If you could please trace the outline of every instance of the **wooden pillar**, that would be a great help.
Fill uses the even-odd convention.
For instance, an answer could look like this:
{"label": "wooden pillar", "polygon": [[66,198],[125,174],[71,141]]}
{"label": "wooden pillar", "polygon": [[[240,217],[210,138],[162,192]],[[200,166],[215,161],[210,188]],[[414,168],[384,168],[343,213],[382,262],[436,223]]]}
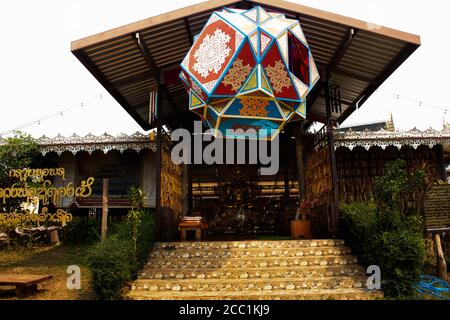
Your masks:
{"label": "wooden pillar", "polygon": [[102,213],[101,234],[101,239],[102,241],[106,239],[107,235],[107,230],[108,214],[109,194],[109,179],[107,178],[103,178],[103,186],[102,209]]}
{"label": "wooden pillar", "polygon": [[289,181],[290,181],[289,176],[289,162],[288,141],[288,135],[286,134],[282,137],[283,139],[283,154],[282,152],[283,160],[284,180],[284,191],[285,205],[285,209],[286,209],[289,203],[290,198]]}
{"label": "wooden pillar", "polygon": [[189,215],[192,215],[193,209],[193,164],[189,164],[188,181],[188,211]]}
{"label": "wooden pillar", "polygon": [[439,233],[435,233],[433,237],[434,237],[435,246],[436,250],[437,264],[437,270],[439,278],[443,280],[444,281],[448,281],[448,278],[447,267],[443,250],[440,235]]}
{"label": "wooden pillar", "polygon": [[162,105],[161,88],[161,84],[159,84],[158,90],[156,112],[156,119],[157,129],[156,127],[157,140],[155,174],[155,185],[156,183],[155,192],[155,212],[157,228],[156,236],[159,241],[163,241],[163,223],[161,205],[161,173],[162,167],[161,163],[162,157],[162,130],[161,111]]}
{"label": "wooden pillar", "polygon": [[331,212],[332,236],[336,238],[339,233],[339,222],[340,218],[339,211],[339,195],[338,184],[337,165],[335,152],[334,137],[334,129],[332,117],[330,96],[329,87],[329,83],[326,79],[324,87],[326,105],[327,121],[327,132],[328,144],[330,156],[331,173],[332,183],[332,197]]}
{"label": "wooden pillar", "polygon": [[305,174],[304,151],[304,146],[302,124],[300,127],[295,130],[296,148],[296,158],[297,176],[299,188],[299,195],[300,201],[307,200],[306,185]]}
{"label": "wooden pillar", "polygon": [[187,216],[188,210],[188,205],[189,199],[188,201],[189,195],[189,164],[183,164],[182,185],[182,216]]}

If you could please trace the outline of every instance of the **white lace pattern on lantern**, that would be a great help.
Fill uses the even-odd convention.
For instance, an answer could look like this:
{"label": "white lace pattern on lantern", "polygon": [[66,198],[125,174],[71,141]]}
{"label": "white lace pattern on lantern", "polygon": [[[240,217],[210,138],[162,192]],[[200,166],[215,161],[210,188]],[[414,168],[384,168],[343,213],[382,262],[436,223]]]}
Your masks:
{"label": "white lace pattern on lantern", "polygon": [[230,55],[231,49],[227,46],[231,39],[231,37],[220,29],[218,27],[212,35],[206,35],[199,47],[194,54],[196,61],[193,67],[194,71],[198,72],[203,78],[207,78],[211,72],[218,73],[221,69],[226,59]]}
{"label": "white lace pattern on lantern", "polygon": [[261,34],[261,55],[264,52],[271,40],[271,38],[264,36],[266,35]]}

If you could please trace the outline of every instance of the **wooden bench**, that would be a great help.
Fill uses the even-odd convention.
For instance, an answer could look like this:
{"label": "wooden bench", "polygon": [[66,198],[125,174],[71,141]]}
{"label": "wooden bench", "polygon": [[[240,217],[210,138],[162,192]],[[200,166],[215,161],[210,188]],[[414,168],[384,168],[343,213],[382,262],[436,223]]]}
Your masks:
{"label": "wooden bench", "polygon": [[52,275],[37,275],[15,274],[8,274],[4,275],[0,275],[0,286],[16,286],[16,297],[24,297],[37,292],[37,285],[45,281],[52,279]]}

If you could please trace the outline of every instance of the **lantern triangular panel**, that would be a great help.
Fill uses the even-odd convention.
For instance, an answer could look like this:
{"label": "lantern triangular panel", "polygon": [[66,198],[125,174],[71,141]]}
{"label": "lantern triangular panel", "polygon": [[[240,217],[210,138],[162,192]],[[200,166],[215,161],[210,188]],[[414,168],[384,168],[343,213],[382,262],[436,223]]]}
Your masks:
{"label": "lantern triangular panel", "polygon": [[196,108],[205,106],[205,102],[203,101],[191,90],[190,93],[190,104],[189,108],[192,109],[196,109]]}
{"label": "lantern triangular panel", "polygon": [[260,31],[260,52],[259,56],[262,57],[269,46],[272,40],[272,39],[269,35],[262,31]]}
{"label": "lantern triangular panel", "polygon": [[273,19],[268,19],[268,20],[261,24],[263,29],[274,37],[277,37],[288,30],[288,28],[294,24],[295,20],[280,18],[276,19],[272,18]]}
{"label": "lantern triangular panel", "polygon": [[251,33],[257,29],[257,24],[249,19],[244,15],[231,13],[229,12],[219,12],[218,15],[225,20],[235,28],[241,32],[242,34],[246,35]]}
{"label": "lantern triangular panel", "polygon": [[265,21],[271,17],[263,8],[259,7],[258,8],[258,23],[261,24],[265,22]]}
{"label": "lantern triangular panel", "polygon": [[299,23],[297,22],[294,26],[290,28],[290,31],[306,45],[308,45],[306,38],[301,28]]}
{"label": "lantern triangular panel", "polygon": [[223,113],[223,112],[231,102],[233,100],[229,99],[217,99],[215,102],[214,100],[209,104],[219,115]]}
{"label": "lantern triangular panel", "polygon": [[315,85],[318,81],[320,77],[319,74],[319,72],[317,68],[313,58],[311,54],[310,57],[310,83],[311,87]]}
{"label": "lantern triangular panel", "polygon": [[256,7],[245,12],[244,15],[256,23],[258,22],[258,8]]}
{"label": "lantern triangular panel", "polygon": [[273,43],[268,50],[267,54],[266,54],[261,63],[264,68],[272,89],[275,97],[281,99],[298,100],[299,98],[293,85],[292,82],[289,71],[286,67],[285,62],[280,52],[276,43]]}
{"label": "lantern triangular panel", "polygon": [[280,50],[283,55],[283,57],[284,61],[288,61],[289,57],[288,56],[288,39],[287,32],[283,33],[277,38],[277,40]]}
{"label": "lantern triangular panel", "polygon": [[261,89],[269,95],[273,97],[274,97],[274,94],[268,79],[267,78],[265,72],[264,72],[262,67],[259,64],[258,68],[258,71],[260,75],[260,85]]}
{"label": "lantern triangular panel", "polygon": [[252,48],[256,57],[257,56],[259,55],[259,34],[260,33],[256,32],[254,34],[249,37],[250,38],[250,42],[252,46]]}
{"label": "lantern triangular panel", "polygon": [[299,115],[303,118],[306,118],[306,102],[305,102],[301,104],[300,104],[297,109],[296,112]]}
{"label": "lantern triangular panel", "polygon": [[254,68],[256,63],[254,55],[250,46],[249,41],[245,41],[236,57],[235,58],[227,72],[215,90],[213,96],[232,96],[236,95],[239,91],[244,82],[250,74]]}
{"label": "lantern triangular panel", "polygon": [[294,76],[292,76],[293,81],[298,94],[302,101],[305,99],[308,93],[309,89],[310,88],[306,85],[296,77]]}
{"label": "lantern triangular panel", "polygon": [[282,102],[279,103],[280,108],[282,111],[286,119],[289,119],[293,112],[293,111],[289,106]]}
{"label": "lantern triangular panel", "polygon": [[246,83],[243,87],[240,93],[241,94],[248,93],[246,92],[257,90],[259,82],[257,69],[253,71],[253,72],[249,77]]}

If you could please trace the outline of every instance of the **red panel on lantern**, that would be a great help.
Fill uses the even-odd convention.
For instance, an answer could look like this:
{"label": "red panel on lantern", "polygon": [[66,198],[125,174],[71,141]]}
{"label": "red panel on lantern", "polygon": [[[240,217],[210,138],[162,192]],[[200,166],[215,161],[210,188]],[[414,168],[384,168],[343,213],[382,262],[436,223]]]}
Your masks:
{"label": "red panel on lantern", "polygon": [[275,41],[268,50],[267,53],[262,62],[262,65],[264,68],[273,90],[273,92],[276,98],[285,99],[290,99],[295,100],[299,98],[293,85],[291,79],[289,75],[289,70],[287,70],[284,61]]}
{"label": "red panel on lantern", "polygon": [[251,73],[256,64],[256,62],[249,43],[248,41],[245,41],[240,51],[235,59],[232,63],[227,73],[218,86],[213,95],[222,95],[231,96],[236,95],[241,87],[245,82],[247,78]]}

